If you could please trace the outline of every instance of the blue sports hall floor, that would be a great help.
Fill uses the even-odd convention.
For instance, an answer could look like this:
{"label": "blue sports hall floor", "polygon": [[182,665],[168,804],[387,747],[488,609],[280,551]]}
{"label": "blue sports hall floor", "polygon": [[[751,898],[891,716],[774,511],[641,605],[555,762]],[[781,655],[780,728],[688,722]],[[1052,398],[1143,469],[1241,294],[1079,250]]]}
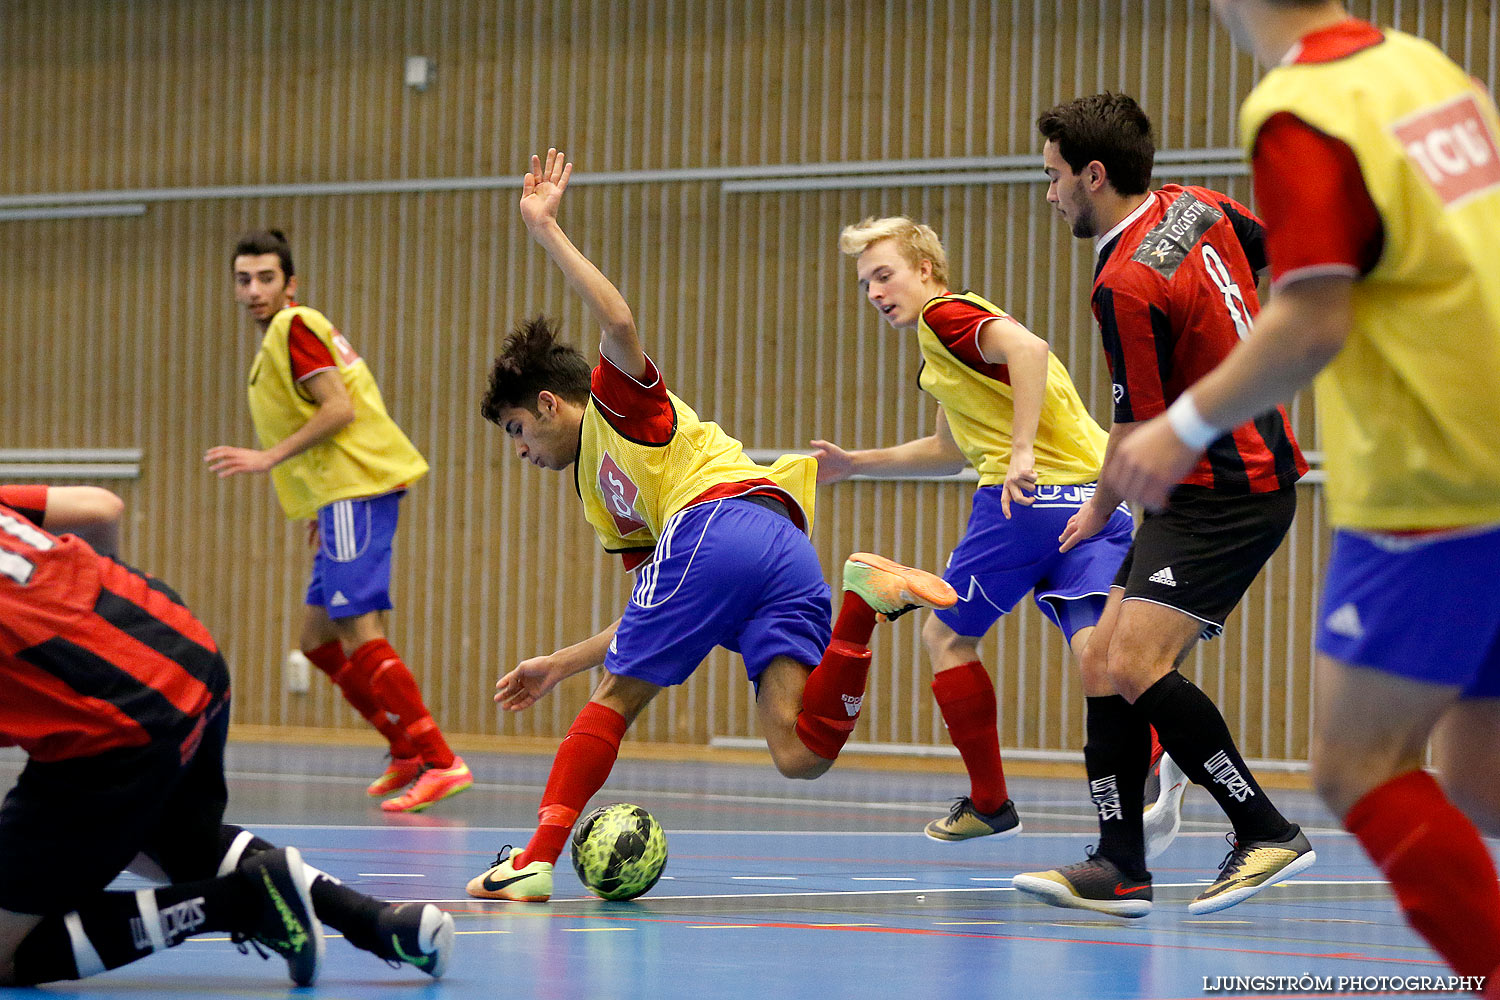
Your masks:
{"label": "blue sports hall floor", "polygon": [[[815,782],[786,782],[766,764],[622,760],[594,804],[629,800],[652,810],[668,832],[671,858],[658,888],[636,902],[607,903],[586,895],[563,854],[551,904],[488,903],[466,898],[462,886],[506,844],[525,843],[551,756],[466,754],[477,778],[474,789],[419,816],[388,817],[361,791],[380,763],[373,748],[238,744],[231,737],[229,818],[277,842],[298,845],[310,861],[371,895],[436,902],[457,917],[458,939],[450,973],[437,983],[409,968],[394,969],[334,938],[320,982],[308,991],[289,987],[283,963],[243,956],[221,935],[194,939],[172,951],[90,980],[16,992],[80,998],[272,997],[301,994],[332,998],[602,998],[830,1000],[843,997],[1198,998],[1227,995],[1220,977],[1315,977],[1295,986],[1233,991],[1239,997],[1351,995],[1349,990],[1306,989],[1319,978],[1441,976],[1448,970],[1403,922],[1384,883],[1353,842],[1307,792],[1275,792],[1284,812],[1303,824],[1318,850],[1319,863],[1302,876],[1238,907],[1199,919],[1185,907],[1224,857],[1226,825],[1206,792],[1188,791],[1183,836],[1157,861],[1155,910],[1143,920],[1121,921],[1039,904],[1009,888],[1014,873],[1080,860],[1092,838],[1092,811],[1079,780],[1013,778],[1026,832],[1009,842],[936,843],[919,831],[966,787],[957,775],[862,770],[856,757]],[[0,756],[0,779],[13,780],[20,758]]]}

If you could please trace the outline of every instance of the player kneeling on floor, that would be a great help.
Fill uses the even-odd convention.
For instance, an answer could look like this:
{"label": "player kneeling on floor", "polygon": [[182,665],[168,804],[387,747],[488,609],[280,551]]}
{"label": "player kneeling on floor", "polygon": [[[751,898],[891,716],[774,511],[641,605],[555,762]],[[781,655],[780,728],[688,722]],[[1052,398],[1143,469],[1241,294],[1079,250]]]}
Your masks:
{"label": "player kneeling on floor", "polygon": [[[429,904],[390,906],[349,889],[306,865],[295,848],[279,849],[221,821],[227,798],[222,762],[229,715],[229,673],[212,637],[168,586],[96,552],[78,536],[49,534],[120,516],[119,500],[103,490],[0,486],[0,672],[7,694],[0,702],[0,742],[24,748],[30,759],[0,809],[0,985],[26,985],[82,978],[130,963],[204,932],[228,932],[243,948],[270,949],[285,959],[293,982],[305,986],[316,980],[325,953],[321,917],[365,950],[438,976],[446,967],[453,941],[452,918]],[[128,865],[171,882],[159,888],[109,893],[105,888]]]}

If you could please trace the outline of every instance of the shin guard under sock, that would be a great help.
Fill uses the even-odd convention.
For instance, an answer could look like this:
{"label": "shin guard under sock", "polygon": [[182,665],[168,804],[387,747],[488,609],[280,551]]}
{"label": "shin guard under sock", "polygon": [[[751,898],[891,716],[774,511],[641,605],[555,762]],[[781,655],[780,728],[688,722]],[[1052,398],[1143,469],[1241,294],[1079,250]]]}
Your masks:
{"label": "shin guard under sock", "polygon": [[579,714],[558,749],[539,808],[539,825],[523,852],[511,861],[518,868],[535,861],[555,863],[579,814],[588,801],[602,786],[616,761],[620,744],[628,725],[621,713],[595,702],[589,702]]}
{"label": "shin guard under sock", "polygon": [[397,716],[400,724],[416,748],[424,764],[444,769],[453,765],[454,755],[425,705],[414,677],[386,639],[378,638],[364,643],[353,654],[351,661],[357,673],[368,679],[369,687],[382,709]]}
{"label": "shin guard under sock", "polygon": [[795,723],[796,734],[807,748],[820,757],[835,760],[857,724],[866,686],[871,655],[867,647],[836,639],[831,641],[819,665],[808,676],[803,695],[803,704]]}
{"label": "shin guard under sock", "polygon": [[348,703],[386,738],[393,758],[405,759],[417,756],[417,751],[398,720],[390,718],[377,701],[368,684],[368,678],[355,669],[345,655],[339,641],[332,641],[311,650],[303,650],[304,655],[337,685]]}

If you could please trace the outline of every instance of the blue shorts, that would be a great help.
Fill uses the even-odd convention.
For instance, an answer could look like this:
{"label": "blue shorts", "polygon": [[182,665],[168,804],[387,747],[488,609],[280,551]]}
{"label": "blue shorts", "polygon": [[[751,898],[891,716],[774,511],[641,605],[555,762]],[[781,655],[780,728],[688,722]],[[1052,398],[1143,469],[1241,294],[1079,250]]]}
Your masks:
{"label": "blue shorts", "polygon": [[1317,634],[1317,651],[1341,661],[1386,672],[1412,680],[1458,687],[1466,698],[1500,698],[1500,527],[1479,532],[1433,536],[1396,536],[1341,530],[1335,531]]}
{"label": "blue shorts", "polygon": [[318,510],[319,544],[304,604],[325,608],[331,619],[342,619],[391,608],[390,583],[392,544],[404,489],[375,497],[339,500]]}
{"label": "blue shorts", "polygon": [[1004,518],[1001,505],[1003,485],[981,487],[975,494],[965,535],[950,556],[944,578],[957,592],[960,600],[953,608],[934,612],[937,618],[959,635],[972,638],[982,637],[1002,614],[1009,612],[1027,592],[1033,592],[1037,607],[1071,639],[1076,630],[1097,624],[1117,570],[1130,546],[1133,522],[1124,506],[1116,510],[1103,530],[1065,554],[1059,551],[1059,538],[1071,517],[1094,494],[1094,484],[1068,486],[1038,485],[1032,505],[1011,504],[1011,519]]}
{"label": "blue shorts", "polygon": [[733,498],[694,505],[673,516],[665,525],[652,560],[639,569],[632,595],[603,664],[609,672],[667,687],[684,682],[716,645],[743,655],[747,676],[754,683],[775,656],[787,656],[809,667],[818,665],[831,638],[831,592],[810,539],[785,515],[746,499]]}

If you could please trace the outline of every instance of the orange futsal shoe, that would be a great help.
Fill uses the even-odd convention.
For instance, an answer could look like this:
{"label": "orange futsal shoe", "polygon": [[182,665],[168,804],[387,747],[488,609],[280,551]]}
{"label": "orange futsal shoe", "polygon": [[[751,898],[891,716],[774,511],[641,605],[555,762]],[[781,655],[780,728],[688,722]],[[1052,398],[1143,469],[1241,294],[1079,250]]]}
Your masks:
{"label": "orange futsal shoe", "polygon": [[415,783],[404,793],[381,803],[382,810],[388,812],[419,812],[440,801],[472,787],[472,774],[462,758],[455,756],[453,763],[446,769],[424,764]]}
{"label": "orange futsal shoe", "polygon": [[420,757],[404,758],[390,757],[385,771],[372,783],[367,787],[366,794],[372,797],[383,797],[408,786],[421,775],[422,763]]}
{"label": "orange futsal shoe", "polygon": [[887,622],[919,607],[942,609],[951,607],[957,603],[958,597],[952,586],[936,575],[903,565],[876,554],[860,552],[850,556],[845,563],[843,573],[843,588],[858,595]]}

